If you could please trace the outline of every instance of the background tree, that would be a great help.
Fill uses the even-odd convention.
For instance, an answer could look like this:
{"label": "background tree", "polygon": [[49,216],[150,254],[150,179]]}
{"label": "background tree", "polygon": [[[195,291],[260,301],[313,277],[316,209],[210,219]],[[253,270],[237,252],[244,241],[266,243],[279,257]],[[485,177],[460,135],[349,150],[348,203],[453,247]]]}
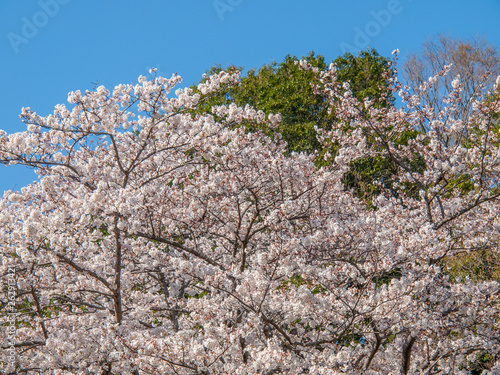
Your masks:
{"label": "background tree", "polygon": [[[426,40],[423,44],[420,51],[410,54],[402,66],[402,77],[411,87],[418,89],[432,77],[436,76],[438,83],[427,88],[423,94],[426,104],[433,107],[437,111],[443,110],[445,104],[442,99],[454,90],[454,81],[459,75],[462,88],[459,94],[462,99],[460,104],[461,109],[454,114],[466,121],[472,109],[470,100],[466,98],[478,97],[486,95],[486,88],[490,87],[500,73],[500,55],[497,47],[488,42],[485,37],[475,37],[464,39],[454,38],[448,35],[441,34]],[[449,72],[443,75],[446,66],[451,64]],[[467,136],[468,129],[465,130]]]}
{"label": "background tree", "polygon": [[[209,111],[211,106],[232,103],[241,106],[249,105],[258,110],[262,110],[266,115],[280,113],[281,121],[277,129],[287,143],[289,151],[303,151],[310,153],[321,150],[321,146],[316,137],[314,127],[327,128],[333,120],[327,109],[327,104],[322,96],[315,93],[313,85],[317,83],[315,79],[315,72],[301,70],[297,64],[298,57],[287,55],[282,63],[274,62],[263,66],[258,69],[252,69],[242,78],[239,86],[230,88],[207,100],[205,105],[199,108],[200,111]],[[339,77],[342,81],[352,81],[352,92],[361,100],[366,97],[373,99],[384,96],[389,103],[393,98],[387,88],[386,78],[382,73],[387,70],[390,60],[380,55],[373,49],[361,52],[358,56],[347,53],[332,62],[337,65]],[[326,69],[327,65],[323,56],[311,52],[302,59],[313,66],[318,71]],[[221,65],[210,68],[208,75],[222,71]],[[229,72],[237,67],[229,67]],[[266,131],[270,129],[260,129]]]}

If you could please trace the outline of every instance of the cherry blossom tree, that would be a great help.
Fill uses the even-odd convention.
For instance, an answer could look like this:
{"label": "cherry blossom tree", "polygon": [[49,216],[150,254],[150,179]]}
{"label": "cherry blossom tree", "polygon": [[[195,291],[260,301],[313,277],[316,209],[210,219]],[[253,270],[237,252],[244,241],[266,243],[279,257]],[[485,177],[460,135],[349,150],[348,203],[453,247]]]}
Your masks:
{"label": "cherry blossom tree", "polygon": [[[383,107],[353,98],[347,83],[337,82],[334,65],[317,73],[318,88],[340,120],[329,131],[318,130],[320,142],[340,146],[328,166],[316,168],[313,155],[289,153],[277,132],[273,140],[261,132],[246,132],[244,124],[278,126],[279,115],[267,115],[248,106],[215,106],[210,113],[193,115],[194,110],[224,85],[238,85],[238,73],[220,72],[199,85],[199,94],[188,88],[173,91],[182,79],[156,77],[149,81],[141,76],[137,85],[119,85],[111,92],[102,86],[89,93],[70,92],[67,105],[57,105],[53,114],[43,117],[26,107],[20,115],[28,131],[0,136],[0,160],[6,164],[21,164],[35,168],[41,179],[17,192],[7,191],[0,203],[0,273],[3,278],[1,319],[6,327],[15,315],[16,366],[3,361],[3,374],[422,374],[466,373],[478,354],[487,353],[492,357],[491,373],[500,370],[499,291],[497,282],[451,278],[440,265],[443,258],[457,252],[472,252],[486,248],[497,251],[500,232],[499,203],[498,83],[491,100],[474,99],[474,113],[468,125],[452,119],[460,97],[452,92],[447,109],[439,113],[421,103],[421,96],[411,95],[393,76],[387,78],[391,89],[405,100],[406,107]],[[397,182],[416,184],[420,196],[381,194],[371,209],[343,187],[342,178],[353,160],[373,155],[387,156],[399,166]],[[469,143],[444,145],[447,134],[465,126],[477,129]],[[423,124],[429,130],[405,142],[394,142],[399,134]],[[15,269],[16,303],[9,302],[7,279]],[[0,344],[5,349],[10,346],[7,330],[2,330]],[[423,159],[426,168],[415,168],[412,159]]]}

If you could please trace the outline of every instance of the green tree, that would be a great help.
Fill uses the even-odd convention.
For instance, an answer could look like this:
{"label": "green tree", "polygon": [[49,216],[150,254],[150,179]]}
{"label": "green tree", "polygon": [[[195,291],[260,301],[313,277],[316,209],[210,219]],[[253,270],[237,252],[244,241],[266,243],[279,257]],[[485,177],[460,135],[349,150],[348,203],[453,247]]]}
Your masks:
{"label": "green tree", "polygon": [[[281,63],[273,62],[258,69],[252,69],[242,78],[240,86],[228,88],[216,97],[206,98],[205,103],[198,111],[208,111],[214,105],[227,105],[231,103],[241,106],[248,104],[267,114],[274,113],[281,113],[282,121],[277,129],[288,144],[289,151],[303,151],[311,153],[317,150],[322,151],[319,143],[316,138],[314,127],[327,128],[335,119],[328,112],[326,101],[322,95],[315,92],[313,84],[317,82],[315,78],[316,72],[303,70],[295,63],[299,59],[295,56],[287,55]],[[387,90],[386,78],[383,73],[389,67],[389,59],[381,56],[374,49],[361,52],[358,56],[347,53],[332,62],[337,65],[340,79],[351,82],[353,94],[361,100],[365,98],[376,99],[384,95],[390,101],[394,100]],[[324,57],[311,52],[306,56],[301,58],[314,67],[323,70],[327,68]],[[224,69],[219,65],[211,68],[207,74],[216,73]],[[231,66],[225,70],[242,69]],[[260,129],[266,131],[270,129]]]}
{"label": "green tree", "polygon": [[386,99],[380,101],[378,105],[386,105],[394,102],[394,98],[391,92],[387,88],[387,79],[384,73],[388,70],[391,75],[395,73],[392,68],[390,59],[379,55],[375,49],[362,51],[356,56],[350,53],[346,53],[333,61],[337,67],[337,71],[338,79],[343,82],[349,82],[351,90],[358,100],[362,101],[366,98],[373,99]]}

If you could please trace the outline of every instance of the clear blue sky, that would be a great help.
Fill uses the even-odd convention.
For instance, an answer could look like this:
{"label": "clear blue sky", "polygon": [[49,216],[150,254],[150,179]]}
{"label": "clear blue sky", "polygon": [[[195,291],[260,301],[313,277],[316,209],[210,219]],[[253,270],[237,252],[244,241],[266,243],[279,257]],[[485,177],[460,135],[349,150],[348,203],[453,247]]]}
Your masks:
{"label": "clear blue sky", "polygon": [[[117,84],[135,82],[139,75],[146,75],[149,68],[154,66],[166,77],[177,71],[188,85],[198,81],[203,73],[215,64],[242,66],[246,68],[258,67],[273,60],[280,61],[288,54],[301,56],[312,50],[331,61],[346,50],[355,53],[367,46],[376,48],[382,55],[389,56],[393,49],[398,48],[403,61],[408,51],[417,51],[424,38],[440,33],[449,33],[456,38],[482,34],[495,45],[500,46],[500,0],[478,0],[474,2],[461,0],[186,0],[0,0],[0,128],[10,133],[25,130],[18,116],[23,106],[28,106],[43,115],[50,113],[56,104],[65,102],[69,91],[91,89],[96,82],[111,88]],[[33,172],[22,167],[0,167],[0,191],[20,188],[36,178]]]}

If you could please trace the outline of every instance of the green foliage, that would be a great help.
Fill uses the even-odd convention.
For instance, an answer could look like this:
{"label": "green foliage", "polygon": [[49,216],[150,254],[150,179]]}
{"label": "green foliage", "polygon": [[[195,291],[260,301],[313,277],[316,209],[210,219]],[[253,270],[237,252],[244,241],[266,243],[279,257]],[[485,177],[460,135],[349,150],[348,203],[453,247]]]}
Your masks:
{"label": "green foliage", "polygon": [[31,316],[34,316],[35,315],[33,305],[34,307],[34,303],[32,300],[31,302],[29,298],[23,298],[23,299],[20,304],[16,306],[18,313],[23,314],[31,314]]}
{"label": "green foliage", "polygon": [[484,351],[477,353],[475,361],[471,364],[469,368],[470,372],[471,375],[478,375],[482,374],[484,370],[489,370],[493,365],[495,361],[495,357],[492,354],[485,351]]}
{"label": "green foliage", "polygon": [[313,295],[326,292],[326,288],[319,284],[314,284],[311,282],[306,280],[300,275],[295,275],[288,279],[283,280],[283,282],[275,289],[280,290],[289,290],[291,285],[297,288],[303,285],[307,285]]}
{"label": "green foliage", "polygon": [[343,181],[345,189],[353,190],[358,198],[367,200],[370,202],[372,198],[380,194],[380,187],[373,183],[378,180],[385,188],[391,189],[394,183],[392,176],[397,173],[398,167],[394,162],[385,158],[379,156],[377,157],[368,157],[357,160],[351,163],[350,170],[344,176]]}
{"label": "green foliage", "polygon": [[353,347],[357,346],[358,344],[362,344],[366,343],[362,335],[357,333],[353,333],[351,334],[347,334],[339,338],[338,342],[336,342],[340,345],[348,347],[352,346]]}
{"label": "green foliage", "polygon": [[400,268],[396,268],[392,270],[387,272],[382,273],[378,276],[376,276],[371,280],[375,283],[376,287],[380,287],[382,285],[387,285],[394,279],[400,279],[402,276],[402,271]]}
{"label": "green foliage", "polygon": [[385,346],[390,344],[395,340],[397,336],[394,334],[389,335],[383,342],[382,345]]}
{"label": "green foliage", "polygon": [[388,89],[386,79],[383,73],[388,69],[389,59],[380,56],[375,49],[360,51],[357,56],[347,53],[333,60],[337,67],[337,73],[339,81],[344,82],[350,82],[350,89],[360,102],[366,98],[373,99],[378,99],[385,98],[381,102],[373,104],[377,106],[384,107],[393,102],[394,98],[392,94]]}
{"label": "green foliage", "polygon": [[188,299],[191,298],[199,299],[204,297],[205,296],[209,294],[209,291],[206,291],[206,290],[199,293],[197,293],[193,295],[187,294],[189,293],[184,293],[184,298]]}
{"label": "green foliage", "polygon": [[319,284],[315,286],[314,287],[311,291],[312,294],[314,295],[326,292],[327,289],[326,288]]}
{"label": "green foliage", "polygon": [[[56,305],[54,304],[58,301],[56,297],[55,299],[50,299],[49,305],[42,308],[42,315],[45,317],[49,318],[49,319],[59,315],[59,312],[63,309]],[[80,309],[83,311],[87,311],[85,307],[81,306],[80,305]]]}
{"label": "green foliage", "polygon": [[[369,207],[374,208],[372,200],[382,192],[382,188],[390,193],[394,197],[399,197],[403,194],[414,199],[419,199],[419,190],[416,184],[407,182],[401,183],[395,177],[398,173],[400,167],[392,160],[388,157],[379,156],[362,158],[354,161],[350,164],[350,170],[344,175],[343,182],[346,190],[352,190],[358,198],[362,199],[367,203]],[[421,132],[414,130],[409,130],[399,134],[393,135],[392,139],[396,148],[402,145],[407,145],[410,139],[415,139]],[[408,164],[412,170],[419,173],[423,173],[425,169],[425,163],[422,157],[415,154]]]}
{"label": "green foliage", "polygon": [[491,280],[500,282],[500,255],[496,249],[483,249],[478,251],[458,254],[445,258],[443,262],[443,270],[453,279],[463,278],[468,277],[477,282]]}
{"label": "green foliage", "polygon": [[163,324],[159,319],[155,317],[153,320],[152,325],[154,325],[156,327],[162,326]]}
{"label": "green foliage", "polygon": [[[322,95],[315,93],[313,87],[316,83],[314,72],[301,70],[295,61],[300,60],[295,56],[287,55],[282,63],[273,62],[258,69],[251,69],[246,76],[242,77],[240,86],[231,88],[227,87],[222,93],[212,97],[203,98],[203,103],[198,113],[209,112],[213,105],[226,105],[234,103],[240,106],[250,105],[267,114],[281,113],[282,122],[277,129],[288,144],[289,151],[303,151],[311,153],[317,150],[322,151],[314,130],[314,126],[327,129],[334,119],[333,115],[328,113],[328,106]],[[333,61],[338,67],[337,71],[342,80],[351,80],[353,93],[360,99],[367,97],[371,99],[379,98],[382,94],[387,95],[387,101],[392,101],[383,73],[387,68],[389,60],[379,55],[374,49],[370,51],[363,51],[357,56],[348,53]],[[320,70],[326,69],[327,65],[323,56],[311,52],[306,56],[301,58]],[[219,65],[211,68],[207,73],[208,75],[220,72],[223,68]],[[273,135],[274,131],[270,129],[261,129],[269,135]],[[229,71],[240,69],[232,66],[225,69]],[[246,124],[249,131],[255,130],[251,124]]]}
{"label": "green foliage", "polygon": [[[263,111],[267,114],[274,113],[281,113],[282,123],[278,129],[289,146],[289,151],[301,151],[312,152],[320,147],[313,126],[327,127],[330,116],[327,112],[326,104],[322,96],[314,93],[313,85],[315,78],[315,72],[301,70],[296,63],[297,57],[288,55],[280,65],[275,62],[269,65],[265,65],[257,71],[253,68],[242,81],[242,91],[239,96],[237,104],[247,103]],[[323,57],[312,52],[302,58],[314,67],[322,70],[328,68]]]}
{"label": "green foliage", "polygon": [[146,285],[137,283],[130,289],[133,291],[145,291],[145,286]]}
{"label": "green foliage", "polygon": [[284,281],[283,284],[286,288],[289,284],[293,285],[298,288],[299,287],[307,283],[303,278],[301,275],[295,275],[289,279]]}

